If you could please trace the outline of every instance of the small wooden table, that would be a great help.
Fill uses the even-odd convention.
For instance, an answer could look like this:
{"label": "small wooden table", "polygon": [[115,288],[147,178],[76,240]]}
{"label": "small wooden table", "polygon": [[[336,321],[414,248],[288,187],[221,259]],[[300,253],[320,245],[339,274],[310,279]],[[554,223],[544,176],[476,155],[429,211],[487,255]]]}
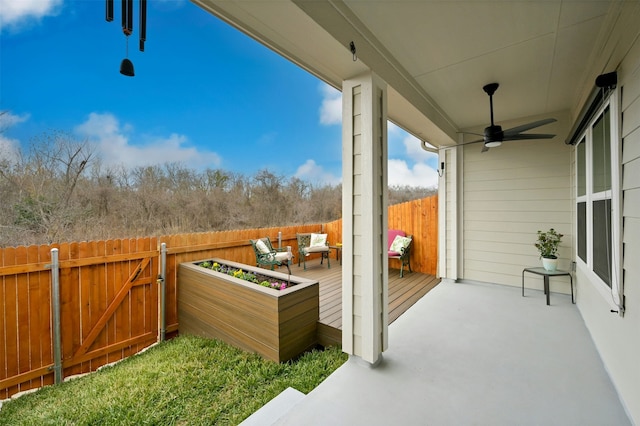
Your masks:
{"label": "small wooden table", "polygon": [[336,260],[339,260],[341,266],[342,264],[342,245],[339,246],[335,245],[330,245],[329,248],[331,249],[335,249],[336,251]]}
{"label": "small wooden table", "polygon": [[528,268],[524,268],[522,275],[522,295],[524,298],[524,280],[525,272],[527,272],[543,276],[544,286],[544,292],[546,296],[546,304],[550,305],[549,277],[554,276],[570,276],[570,282],[572,303],[575,303],[574,299],[572,277],[571,272],[562,270],[549,271],[541,267],[532,267]]}

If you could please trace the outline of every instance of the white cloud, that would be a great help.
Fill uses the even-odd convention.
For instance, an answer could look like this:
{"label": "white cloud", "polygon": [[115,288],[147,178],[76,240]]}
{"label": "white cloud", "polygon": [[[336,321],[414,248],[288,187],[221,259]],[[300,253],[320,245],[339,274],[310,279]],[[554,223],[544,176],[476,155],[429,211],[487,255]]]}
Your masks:
{"label": "white cloud", "polygon": [[2,131],[17,124],[27,121],[30,117],[30,114],[16,115],[8,111],[3,111],[5,112],[0,112],[0,131]]}
{"label": "white cloud", "polygon": [[193,168],[208,167],[218,167],[221,163],[220,155],[210,151],[200,151],[188,144],[188,139],[185,135],[173,134],[163,137],[153,136],[144,138],[144,144],[133,144],[130,140],[134,129],[128,125],[121,126],[115,115],[107,114],[91,113],[86,121],[75,128],[77,133],[96,143],[99,155],[104,165],[122,165],[128,168],[173,162],[184,163]]}
{"label": "white cloud", "polygon": [[313,160],[309,159],[303,165],[299,166],[294,176],[305,181],[322,184],[336,185],[341,182],[341,178],[337,177],[330,173],[325,171],[324,169]]}
{"label": "white cloud", "polygon": [[47,16],[54,16],[59,12],[59,8],[62,4],[64,0],[0,0],[0,31],[7,26],[15,29],[24,24],[34,21],[38,21]]}
{"label": "white cloud", "polygon": [[18,140],[13,139],[5,137],[0,134],[0,160],[7,160],[11,163],[16,163],[19,158],[19,148],[20,144]]}
{"label": "white cloud", "polygon": [[320,123],[324,125],[330,125],[341,124],[342,120],[342,99],[341,92],[324,83],[321,87],[323,98],[320,110]]}
{"label": "white cloud", "polygon": [[416,162],[425,162],[430,159],[437,158],[437,154],[426,151],[422,149],[421,142],[419,139],[411,135],[407,135],[403,140],[407,156]]}
{"label": "white cloud", "polygon": [[388,159],[388,185],[393,186],[433,187],[437,187],[438,183],[438,176],[436,170],[424,163],[416,163],[411,169],[408,165],[406,161],[397,159]]}
{"label": "white cloud", "polygon": [[0,112],[0,159],[6,159],[13,163],[17,162],[19,155],[20,141],[2,135],[2,132],[11,127],[28,120],[30,116],[29,114],[17,115],[13,114],[8,111]]}
{"label": "white cloud", "polygon": [[[390,129],[393,133],[389,138],[389,143],[401,143],[397,139],[402,138],[401,142],[404,147],[404,151],[396,150],[395,158],[389,158],[388,163],[388,182],[389,186],[437,187],[438,183],[438,176],[436,170],[428,164],[431,161],[437,163],[437,154],[423,150],[419,139],[403,131],[395,125]],[[397,140],[392,142],[392,138]]]}

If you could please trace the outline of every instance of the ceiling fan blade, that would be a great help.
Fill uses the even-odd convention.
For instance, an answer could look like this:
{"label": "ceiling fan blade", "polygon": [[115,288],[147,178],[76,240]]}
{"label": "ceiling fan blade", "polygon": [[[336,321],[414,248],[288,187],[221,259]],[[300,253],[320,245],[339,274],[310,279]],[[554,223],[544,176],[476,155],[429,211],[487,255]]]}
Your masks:
{"label": "ceiling fan blade", "polygon": [[551,139],[557,135],[551,134],[514,134],[516,135],[506,136],[506,134],[502,141],[523,140],[547,139]]}
{"label": "ceiling fan blade", "polygon": [[460,131],[455,133],[462,134],[466,134],[479,136],[484,137],[484,134],[480,133],[469,132],[465,131]]}
{"label": "ceiling fan blade", "polygon": [[484,139],[477,139],[479,140],[475,140],[458,144],[447,146],[450,148],[455,147],[468,145],[477,143],[484,142]]}
{"label": "ceiling fan blade", "polygon": [[454,146],[463,146],[477,143],[484,142],[484,138],[482,139],[480,139],[472,141],[461,143]]}
{"label": "ceiling fan blade", "polygon": [[504,135],[509,136],[517,134],[537,127],[558,121],[554,118],[549,118],[547,119],[539,120],[534,122],[515,127],[510,129],[504,130]]}

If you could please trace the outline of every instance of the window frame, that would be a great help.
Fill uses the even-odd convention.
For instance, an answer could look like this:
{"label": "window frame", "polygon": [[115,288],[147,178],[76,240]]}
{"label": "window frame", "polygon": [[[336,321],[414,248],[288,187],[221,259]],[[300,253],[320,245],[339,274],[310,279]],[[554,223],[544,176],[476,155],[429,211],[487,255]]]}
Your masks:
{"label": "window frame", "polygon": [[[622,202],[620,161],[622,144],[620,139],[621,119],[619,101],[619,89],[615,89],[589,119],[588,125],[578,138],[575,151],[575,183],[574,187],[575,193],[574,208],[576,242],[575,247],[575,259],[577,268],[588,277],[590,281],[598,291],[612,307],[616,308],[621,293],[622,273],[622,234],[621,230],[622,216],[621,208]],[[610,199],[611,207],[611,238],[610,287],[594,270],[593,252],[594,202]],[[593,126],[604,114],[607,108],[609,109],[610,177],[610,188],[594,193],[593,146]],[[587,261],[580,257],[578,205],[585,202],[586,212],[586,227],[585,232]],[[584,167],[585,179],[585,195],[579,195],[579,190],[581,167]],[[580,164],[579,151],[579,144],[584,144],[585,152],[584,164]]]}

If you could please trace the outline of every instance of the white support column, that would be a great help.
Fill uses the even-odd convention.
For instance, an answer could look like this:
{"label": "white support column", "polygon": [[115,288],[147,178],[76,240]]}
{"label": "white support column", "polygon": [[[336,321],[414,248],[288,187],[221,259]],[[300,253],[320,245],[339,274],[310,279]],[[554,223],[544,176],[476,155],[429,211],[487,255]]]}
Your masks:
{"label": "white support column", "polygon": [[386,83],[375,74],[369,73],[343,82],[343,261],[342,336],[343,350],[375,366],[382,358],[382,353],[388,346],[388,310],[387,203],[388,199],[387,178],[387,100]]}
{"label": "white support column", "polygon": [[447,255],[447,251],[449,246],[448,241],[447,226],[448,222],[447,209],[448,202],[447,195],[447,174],[449,167],[449,156],[446,149],[440,147],[438,154],[438,162],[444,164],[444,170],[442,170],[442,176],[439,177],[438,188],[438,254],[438,261],[437,276],[443,278],[449,278],[449,274],[448,270],[449,260]]}

